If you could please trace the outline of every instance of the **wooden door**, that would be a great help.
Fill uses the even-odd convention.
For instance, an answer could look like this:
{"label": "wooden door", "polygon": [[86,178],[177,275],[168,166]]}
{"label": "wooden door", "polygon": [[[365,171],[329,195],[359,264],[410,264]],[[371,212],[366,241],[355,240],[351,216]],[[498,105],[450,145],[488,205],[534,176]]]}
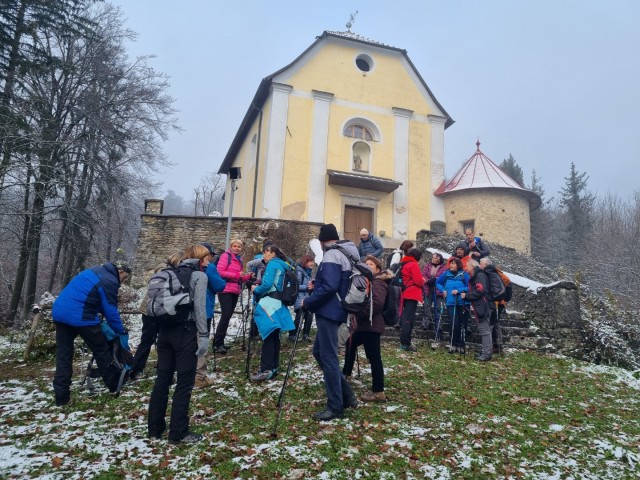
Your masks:
{"label": "wooden door", "polygon": [[373,209],[351,206],[345,206],[344,217],[344,226],[343,230],[344,234],[344,238],[353,241],[357,246],[360,242],[360,229],[365,228],[371,232],[373,229]]}

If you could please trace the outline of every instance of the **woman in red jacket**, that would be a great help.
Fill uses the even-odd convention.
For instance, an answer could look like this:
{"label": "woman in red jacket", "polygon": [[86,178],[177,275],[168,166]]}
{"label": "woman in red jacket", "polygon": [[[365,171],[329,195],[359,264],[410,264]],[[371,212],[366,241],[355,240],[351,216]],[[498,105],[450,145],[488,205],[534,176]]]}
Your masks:
{"label": "woman in red jacket", "polygon": [[418,263],[422,255],[421,251],[413,247],[401,261],[402,286],[403,290],[402,294],[403,304],[401,323],[400,348],[405,351],[415,352],[418,349],[411,343],[411,337],[415,315],[418,302],[423,302],[423,288],[425,281]]}

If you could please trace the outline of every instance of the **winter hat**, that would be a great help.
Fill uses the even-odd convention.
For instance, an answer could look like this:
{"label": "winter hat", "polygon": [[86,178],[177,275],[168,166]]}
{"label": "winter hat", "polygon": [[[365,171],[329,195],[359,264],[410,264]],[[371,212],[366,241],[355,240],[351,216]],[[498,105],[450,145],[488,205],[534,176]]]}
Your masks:
{"label": "winter hat", "polygon": [[215,251],[213,247],[210,243],[206,242],[199,243],[201,244],[199,245],[204,246],[208,250],[210,255],[213,256],[215,255]]}
{"label": "winter hat", "polygon": [[369,232],[366,228],[362,228],[360,232],[360,235],[368,235],[369,233]]}
{"label": "winter hat", "polygon": [[[457,248],[461,248],[464,250],[464,254],[465,256],[469,255],[469,248],[466,242],[461,242],[457,244],[455,250],[459,249]],[[455,256],[455,252],[454,250],[454,254]]]}
{"label": "winter hat", "polygon": [[339,236],[335,225],[330,223],[331,224],[325,224],[320,228],[320,232],[317,239],[323,242],[334,240],[339,240]]}
{"label": "winter hat", "polygon": [[129,264],[124,260],[118,260],[114,262],[114,263],[117,269],[126,272],[126,273],[131,274],[132,270]]}

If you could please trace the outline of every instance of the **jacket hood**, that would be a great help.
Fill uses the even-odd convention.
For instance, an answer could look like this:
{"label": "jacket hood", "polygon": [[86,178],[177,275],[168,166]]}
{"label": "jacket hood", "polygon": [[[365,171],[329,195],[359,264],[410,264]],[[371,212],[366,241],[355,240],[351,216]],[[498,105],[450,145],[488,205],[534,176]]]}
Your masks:
{"label": "jacket hood", "polygon": [[392,271],[387,269],[380,272],[380,273],[375,276],[375,278],[379,278],[386,281],[392,279],[395,275]]}
{"label": "jacket hood", "polygon": [[457,244],[454,250],[454,257],[455,255],[455,251],[459,248],[460,248],[464,249],[465,255],[465,256],[469,255],[469,248],[466,242],[461,242]]}
{"label": "jacket hood", "polygon": [[355,244],[351,241],[347,240],[343,240],[343,241],[336,242],[336,245],[338,245],[342,248],[358,261],[360,260],[360,256],[359,251]]}
{"label": "jacket hood", "polygon": [[194,259],[185,259],[181,261],[179,265],[185,265],[190,267],[195,270],[199,270],[200,262],[200,260],[196,258],[192,258]]}

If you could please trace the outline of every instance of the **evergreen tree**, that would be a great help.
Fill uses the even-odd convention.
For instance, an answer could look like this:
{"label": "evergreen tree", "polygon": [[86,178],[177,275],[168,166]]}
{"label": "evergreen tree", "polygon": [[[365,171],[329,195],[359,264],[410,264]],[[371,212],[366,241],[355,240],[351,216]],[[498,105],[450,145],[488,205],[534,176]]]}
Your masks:
{"label": "evergreen tree", "polygon": [[588,177],[585,172],[579,173],[572,161],[569,177],[565,177],[565,185],[561,190],[560,206],[562,207],[565,218],[564,244],[566,248],[566,265],[575,270],[579,267],[581,258],[582,246],[587,242],[591,228],[591,223],[595,197],[587,189]]}
{"label": "evergreen tree", "polygon": [[522,187],[524,188],[524,176],[522,168],[518,165],[515,159],[511,153],[508,158],[503,160],[499,166],[502,171],[508,175]]}

